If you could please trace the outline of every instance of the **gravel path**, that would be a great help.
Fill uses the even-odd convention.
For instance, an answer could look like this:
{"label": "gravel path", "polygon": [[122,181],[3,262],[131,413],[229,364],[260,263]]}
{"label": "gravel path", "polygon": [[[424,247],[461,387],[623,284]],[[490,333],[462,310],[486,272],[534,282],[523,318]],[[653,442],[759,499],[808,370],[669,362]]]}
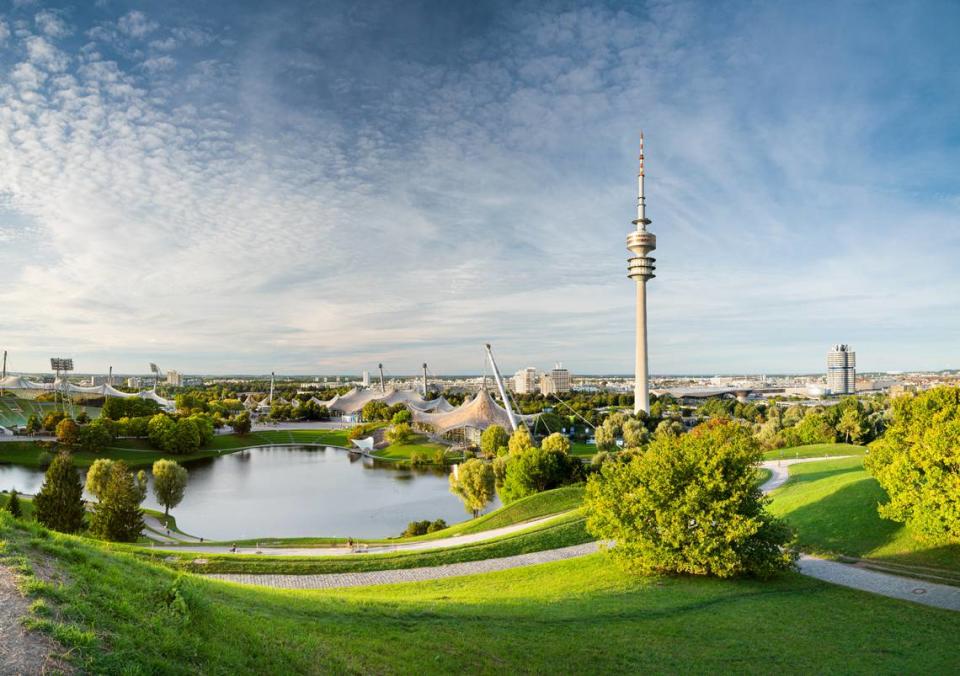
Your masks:
{"label": "gravel path", "polygon": [[287,589],[326,589],[421,581],[485,573],[579,557],[598,551],[598,543],[594,542],[569,547],[501,558],[451,564],[433,567],[337,574],[301,575],[273,575],[213,574],[206,577],[240,583]]}

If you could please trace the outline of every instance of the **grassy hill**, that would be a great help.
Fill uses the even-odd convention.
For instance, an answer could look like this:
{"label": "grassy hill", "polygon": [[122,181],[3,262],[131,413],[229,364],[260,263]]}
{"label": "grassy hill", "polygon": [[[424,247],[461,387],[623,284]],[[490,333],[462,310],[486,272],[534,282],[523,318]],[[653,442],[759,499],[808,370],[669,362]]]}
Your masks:
{"label": "grassy hill", "polygon": [[842,443],[819,443],[765,451],[764,460],[793,459],[800,458],[827,457],[857,455],[864,455],[868,448],[864,446]]}
{"label": "grassy hill", "polygon": [[960,545],[933,546],[918,539],[906,525],[880,518],[875,507],[887,499],[883,489],[863,468],[862,457],[794,465],[790,469],[790,478],[786,484],[772,493],[771,512],[783,517],[797,530],[800,545],[805,551],[830,556],[842,556],[868,560],[891,566],[892,571],[924,577],[945,576],[955,584],[960,584]]}
{"label": "grassy hill", "polygon": [[181,574],[97,544],[15,523],[6,515],[0,515],[0,540],[4,541],[4,560],[25,574],[24,588],[34,599],[29,625],[59,638],[79,668],[94,673],[434,673],[462,671],[485,673],[580,672],[779,672],[948,673],[959,667],[954,640],[960,629],[960,615],[855,592],[791,574],[772,582],[664,578],[642,579],[623,574],[601,555],[491,574],[421,583],[345,590],[298,592],[242,587]]}

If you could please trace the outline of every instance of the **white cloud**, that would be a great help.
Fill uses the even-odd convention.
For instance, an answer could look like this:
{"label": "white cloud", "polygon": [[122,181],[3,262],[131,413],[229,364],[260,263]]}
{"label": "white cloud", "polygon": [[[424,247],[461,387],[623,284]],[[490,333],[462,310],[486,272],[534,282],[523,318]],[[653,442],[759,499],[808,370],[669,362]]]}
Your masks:
{"label": "white cloud", "polygon": [[71,29],[63,19],[56,12],[49,10],[43,10],[35,15],[35,22],[40,31],[49,37],[54,38],[62,38],[72,33]]}
{"label": "white cloud", "polygon": [[147,71],[151,73],[158,73],[173,70],[176,65],[176,61],[172,58],[168,56],[162,56],[158,57],[153,57],[143,62],[142,67]]}
{"label": "white cloud", "polygon": [[141,38],[152,32],[158,28],[158,24],[154,21],[150,20],[143,12],[135,10],[125,15],[118,20],[117,26],[121,33],[133,38]]}
{"label": "white cloud", "polygon": [[33,64],[51,72],[59,72],[64,70],[67,66],[69,62],[67,55],[44,38],[37,36],[32,36],[25,39],[24,43],[29,61]]}
{"label": "white cloud", "polygon": [[3,46],[7,41],[10,36],[10,30],[7,24],[0,18],[0,46]]}

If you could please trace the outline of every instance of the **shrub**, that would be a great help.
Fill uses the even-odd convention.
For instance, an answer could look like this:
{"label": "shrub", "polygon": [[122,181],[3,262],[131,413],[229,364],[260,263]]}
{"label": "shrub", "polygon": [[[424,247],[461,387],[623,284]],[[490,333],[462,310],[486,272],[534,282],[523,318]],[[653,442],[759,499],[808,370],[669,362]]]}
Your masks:
{"label": "shrub", "polygon": [[757,466],[763,455],[747,426],[715,418],[684,435],[658,434],[645,453],[635,457],[628,463],[608,462],[588,480],[585,504],[588,531],[599,538],[616,542],[610,553],[626,569],[644,573],[681,573],[727,577],[744,574],[766,577],[791,567],[797,556],[782,548],[790,541],[790,528],[764,510],[765,501],[757,484]]}
{"label": "shrub", "polygon": [[401,537],[412,537],[426,534],[431,531],[429,530],[432,525],[429,520],[425,520],[421,521],[411,521],[401,535]]}
{"label": "shrub", "polygon": [[879,506],[879,514],[884,518],[908,524],[921,538],[934,543],[960,542],[960,388],[941,387],[910,397],[894,399],[892,421],[884,436],[873,444],[863,464],[889,495],[889,501]]}
{"label": "shrub", "polygon": [[429,465],[430,463],[429,457],[425,453],[417,451],[412,453],[409,460],[411,466],[418,467]]}
{"label": "shrub", "polygon": [[408,423],[400,423],[392,426],[388,431],[386,436],[389,441],[394,444],[406,444],[413,438],[414,432]]}
{"label": "shrub", "polygon": [[22,517],[22,509],[17,491],[16,490],[12,490],[7,501],[5,508],[13,517],[18,518]]}
{"label": "shrub", "polygon": [[444,530],[448,528],[448,524],[442,519],[438,519],[431,523],[427,529],[427,533],[431,533],[439,531]]}

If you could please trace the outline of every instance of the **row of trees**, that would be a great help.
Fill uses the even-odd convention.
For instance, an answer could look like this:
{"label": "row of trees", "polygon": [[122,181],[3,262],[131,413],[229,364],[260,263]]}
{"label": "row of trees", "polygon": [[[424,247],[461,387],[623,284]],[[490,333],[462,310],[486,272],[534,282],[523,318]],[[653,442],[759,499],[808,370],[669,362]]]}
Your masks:
{"label": "row of trees", "polygon": [[[99,459],[88,470],[85,489],[98,500],[91,508],[88,530],[93,536],[110,541],[133,542],[139,538],[144,527],[142,503],[146,496],[147,480],[145,471],[132,472],[123,461]],[[48,469],[42,487],[33,500],[36,520],[48,528],[65,533],[76,533],[84,530],[87,511],[83,499],[83,485],[69,453],[61,453],[56,456]],[[152,468],[155,497],[169,515],[170,509],[180,503],[184,495],[188,477],[187,470],[171,460],[157,460]]]}

